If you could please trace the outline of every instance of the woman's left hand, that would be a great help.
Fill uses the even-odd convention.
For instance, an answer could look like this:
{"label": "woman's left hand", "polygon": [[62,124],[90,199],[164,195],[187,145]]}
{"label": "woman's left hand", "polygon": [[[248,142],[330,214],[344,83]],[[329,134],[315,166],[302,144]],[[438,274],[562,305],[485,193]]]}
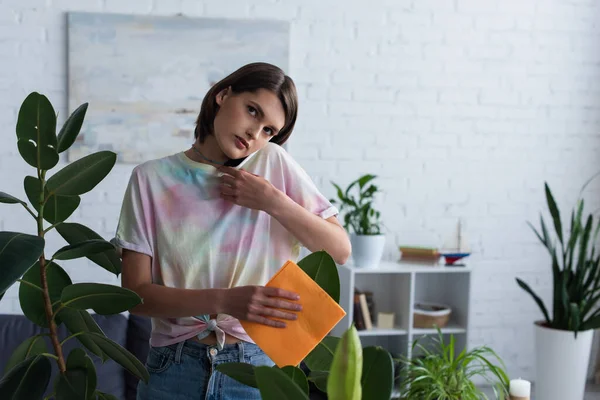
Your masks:
{"label": "woman's left hand", "polygon": [[221,198],[240,206],[263,211],[268,212],[274,207],[278,200],[281,192],[268,181],[262,177],[248,172],[244,170],[224,166],[217,169],[226,175],[221,176],[220,194]]}

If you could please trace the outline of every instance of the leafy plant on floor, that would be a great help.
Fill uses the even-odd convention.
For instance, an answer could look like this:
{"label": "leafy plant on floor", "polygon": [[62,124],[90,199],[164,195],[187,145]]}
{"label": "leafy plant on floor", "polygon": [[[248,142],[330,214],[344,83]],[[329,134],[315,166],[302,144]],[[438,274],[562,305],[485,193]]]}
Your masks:
{"label": "leafy plant on floor", "polygon": [[346,230],[351,231],[358,235],[379,235],[381,231],[380,212],[373,209],[373,202],[375,194],[380,192],[379,188],[373,184],[367,185],[377,177],[374,175],[367,174],[360,177],[354,181],[343,191],[340,186],[332,182],[337,191],[338,199],[331,199],[332,204],[339,204],[339,213],[344,215],[343,220],[344,226]]}
{"label": "leafy plant on floor", "polygon": [[[404,379],[402,393],[403,398],[410,399],[435,400],[478,400],[489,398],[471,381],[475,377],[482,377],[492,385],[497,399],[508,399],[509,379],[504,371],[505,367],[499,356],[491,349],[485,346],[476,348],[469,351],[465,349],[456,355],[454,336],[450,335],[449,343],[445,342],[441,331],[438,328],[438,336],[432,338],[433,344],[432,348],[428,348],[416,340],[413,345],[413,350],[418,349],[422,352],[422,356],[402,359],[404,367],[402,374]],[[499,365],[495,364],[492,359],[496,360]]]}
{"label": "leafy plant on floor", "polygon": [[[47,331],[43,334],[26,338],[12,355],[0,384],[0,399],[42,399],[51,378],[51,362],[56,362],[59,372],[53,385],[53,396],[57,399],[114,399],[113,396],[97,391],[97,378],[93,361],[82,348],[73,349],[66,357],[63,353],[63,346],[67,341],[76,339],[92,353],[104,361],[112,359],[146,382],[149,374],[138,359],[115,342],[106,337],[87,311],[91,309],[102,315],[117,314],[132,308],[141,302],[140,297],[132,291],[116,286],[92,283],[72,283],[70,277],[58,262],[86,257],[111,273],[120,274],[121,262],[113,245],[89,228],[81,224],[65,222],[80,205],[80,196],[90,191],[109,174],[116,161],[116,154],[108,151],[94,153],[69,164],[48,178],[48,172],[58,164],[60,154],[68,149],[75,141],[83,124],[88,104],[83,104],[70,115],[57,136],[56,132],[57,118],[49,99],[34,91],[24,100],[19,111],[16,129],[18,150],[23,159],[35,169],[35,176],[24,177],[24,187],[28,202],[0,191],[0,203],[22,205],[30,216],[37,235],[6,231],[0,233],[0,298],[18,280],[20,305],[26,317]],[[57,251],[48,259],[45,253],[45,235],[55,228],[68,244]],[[61,341],[57,334],[57,327],[64,323],[71,335]],[[47,348],[44,336],[50,337],[52,350]]]}
{"label": "leafy plant on floor", "polygon": [[[556,239],[550,235],[543,217],[540,214],[541,233],[529,224],[550,255],[553,280],[553,295],[552,314],[550,314],[543,301],[525,282],[518,278],[516,280],[519,286],[530,294],[542,311],[544,318],[544,323],[547,327],[562,330],[573,331],[576,337],[578,331],[600,328],[600,310],[597,306],[600,299],[600,255],[596,251],[596,246],[600,225],[600,221],[595,223],[591,213],[584,219],[584,200],[579,196],[576,207],[571,212],[569,233],[564,232],[559,209],[547,183],[545,183],[545,191],[547,204],[553,223]],[[591,178],[582,188],[580,194],[591,181]]]}
{"label": "leafy plant on floor", "polygon": [[[326,336],[303,361],[311,372],[307,375],[298,366],[272,367],[261,366],[257,367],[241,363],[226,363],[218,366],[217,370],[244,384],[258,388],[264,400],[307,400],[309,395],[309,382],[311,382],[331,400],[390,400],[394,382],[394,369],[391,355],[384,349],[378,346],[362,347],[355,327],[353,325],[340,337]],[[335,262],[326,252],[321,251],[312,254],[299,261],[298,265],[335,300],[339,301],[340,284]]]}

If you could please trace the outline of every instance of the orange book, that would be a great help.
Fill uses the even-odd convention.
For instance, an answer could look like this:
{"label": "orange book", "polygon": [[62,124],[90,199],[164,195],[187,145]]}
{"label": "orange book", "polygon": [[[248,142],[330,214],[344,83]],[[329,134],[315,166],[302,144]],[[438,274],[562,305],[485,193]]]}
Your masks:
{"label": "orange book", "polygon": [[300,296],[299,302],[302,306],[302,311],[297,313],[298,319],[291,321],[285,320],[286,328],[276,328],[248,321],[241,321],[242,326],[255,343],[280,367],[288,365],[297,366],[317,345],[346,314],[342,307],[294,262],[288,260],[266,285],[292,291]]}

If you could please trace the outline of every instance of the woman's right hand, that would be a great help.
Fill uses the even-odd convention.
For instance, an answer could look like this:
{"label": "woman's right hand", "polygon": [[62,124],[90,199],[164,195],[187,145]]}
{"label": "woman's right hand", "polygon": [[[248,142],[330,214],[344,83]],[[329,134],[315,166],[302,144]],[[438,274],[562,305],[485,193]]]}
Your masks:
{"label": "woman's right hand", "polygon": [[241,286],[226,290],[224,297],[224,313],[240,320],[245,320],[283,329],[286,325],[286,323],[276,319],[289,320],[293,320],[297,319],[297,315],[283,310],[298,311],[302,309],[300,304],[290,300],[298,300],[299,296],[292,292],[278,288],[259,286]]}

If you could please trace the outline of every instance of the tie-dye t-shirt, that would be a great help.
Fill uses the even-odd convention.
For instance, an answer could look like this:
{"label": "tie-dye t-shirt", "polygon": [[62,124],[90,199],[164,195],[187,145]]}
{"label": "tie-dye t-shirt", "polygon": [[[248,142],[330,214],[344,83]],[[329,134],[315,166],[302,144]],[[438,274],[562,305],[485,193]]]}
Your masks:
{"label": "tie-dye t-shirt", "polygon": [[[248,285],[265,285],[287,260],[297,261],[301,243],[276,220],[266,213],[236,205],[219,197],[219,174],[215,167],[193,161],[182,152],[163,158],[146,162],[134,168],[125,194],[114,243],[119,247],[152,256],[152,275],[153,283],[175,288],[192,289],[227,288]],[[263,177],[307,210],[324,218],[337,215],[338,211],[319,191],[308,175],[280,145],[270,143],[256,153],[241,167],[247,171]],[[221,346],[225,333],[252,343],[237,319],[227,315],[219,315],[214,321],[205,316],[192,316],[185,318],[152,318],[151,346],[165,346],[214,331]]]}

